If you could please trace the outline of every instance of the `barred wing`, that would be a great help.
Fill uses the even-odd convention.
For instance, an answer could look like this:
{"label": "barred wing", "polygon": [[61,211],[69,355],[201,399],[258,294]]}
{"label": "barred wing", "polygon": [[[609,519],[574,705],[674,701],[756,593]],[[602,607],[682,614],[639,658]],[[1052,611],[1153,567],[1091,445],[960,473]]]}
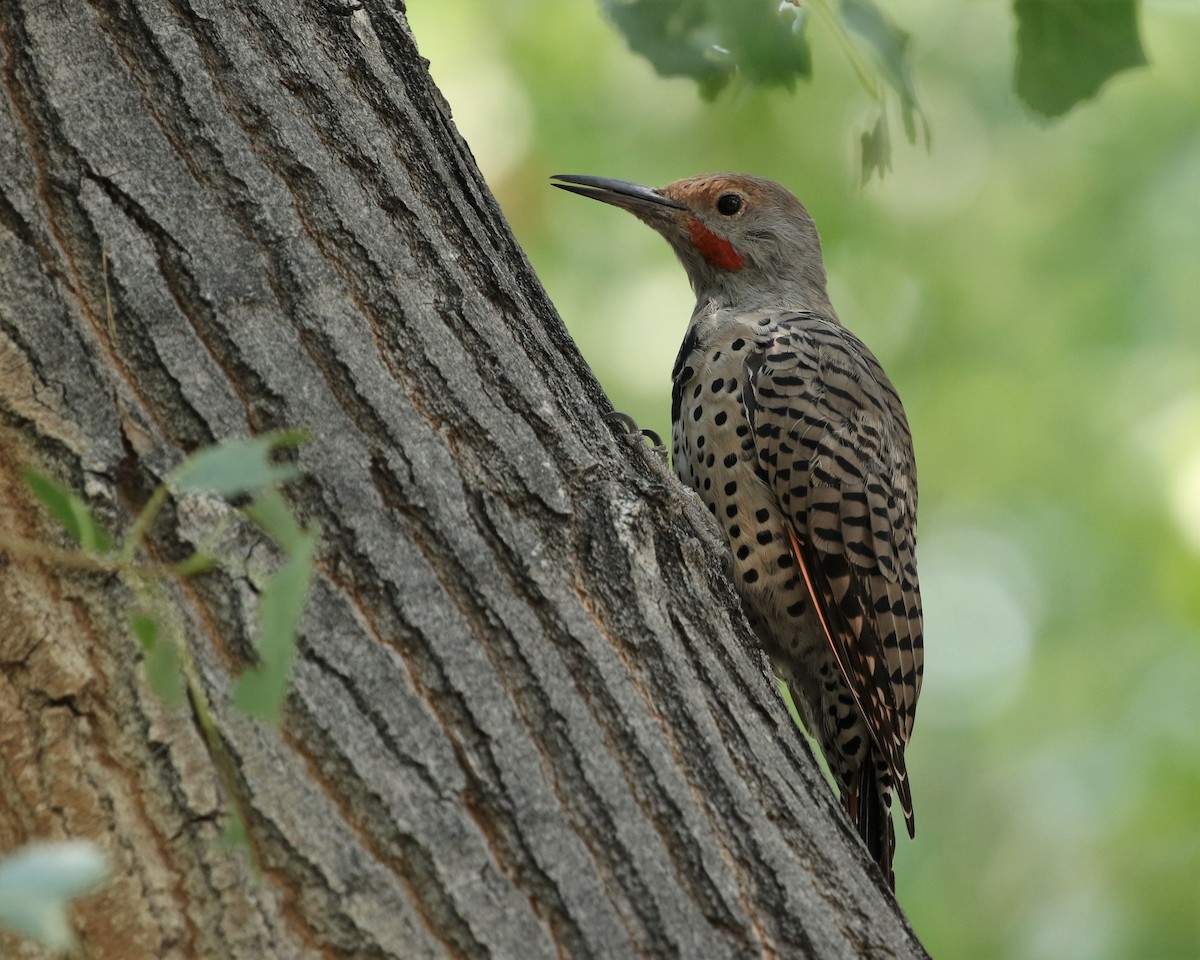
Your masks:
{"label": "barred wing", "polygon": [[786,317],[773,341],[751,366],[745,397],[754,433],[759,466],[790,522],[793,548],[824,632],[879,753],[889,767],[911,835],[914,830],[911,799],[903,752],[911,733],[923,668],[922,615],[915,559],[916,479],[911,437],[901,402],[883,370],[865,345],[837,323],[808,313]]}

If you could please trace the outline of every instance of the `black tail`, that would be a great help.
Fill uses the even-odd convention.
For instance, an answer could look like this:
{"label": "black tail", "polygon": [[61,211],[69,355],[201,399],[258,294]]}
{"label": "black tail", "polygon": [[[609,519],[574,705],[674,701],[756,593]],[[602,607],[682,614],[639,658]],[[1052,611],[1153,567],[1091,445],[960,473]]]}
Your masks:
{"label": "black tail", "polygon": [[886,769],[878,770],[872,750],[861,766],[856,791],[846,793],[844,800],[848,812],[873,859],[878,863],[891,889],[895,888],[893,861],[895,846],[895,836],[890,804],[891,790],[891,778]]}

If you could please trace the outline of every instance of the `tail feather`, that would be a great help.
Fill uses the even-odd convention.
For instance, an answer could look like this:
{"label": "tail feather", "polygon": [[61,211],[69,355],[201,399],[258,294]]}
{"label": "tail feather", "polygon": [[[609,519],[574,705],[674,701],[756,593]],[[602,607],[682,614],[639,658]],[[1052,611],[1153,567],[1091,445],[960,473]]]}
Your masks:
{"label": "tail feather", "polygon": [[891,792],[890,778],[885,771],[878,771],[873,756],[868,756],[861,766],[855,789],[843,791],[843,802],[850,818],[854,823],[870,854],[880,867],[891,890],[895,888],[893,862],[895,847],[895,835],[890,804]]}

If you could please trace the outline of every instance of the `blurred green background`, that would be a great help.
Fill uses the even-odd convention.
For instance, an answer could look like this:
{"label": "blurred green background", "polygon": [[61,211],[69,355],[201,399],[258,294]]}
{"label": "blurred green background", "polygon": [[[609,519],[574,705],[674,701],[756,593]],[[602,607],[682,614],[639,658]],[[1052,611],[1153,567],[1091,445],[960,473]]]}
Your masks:
{"label": "blurred green background", "polygon": [[417,42],[518,238],[613,404],[665,435],[669,432],[669,372],[693,303],[684,274],[661,239],[626,213],[551,189],[546,179],[557,172],[608,175],[656,185],[699,172],[740,169],[780,180],[806,203],[819,226],[839,316],[878,354],[904,398],[915,437],[921,484],[919,561],[927,621],[925,683],[909,758],[919,835],[897,851],[897,896],[933,957],[1049,959],[1200,958],[1200,1],[1147,2],[1139,20],[1150,68],[1126,72],[1053,125],[1033,119],[1012,93],[1015,26],[1008,3],[911,0],[887,8],[913,38],[914,79],[933,132],[932,153],[906,144],[893,112],[893,172],[860,188],[856,138],[871,118],[869,101],[836,42],[817,22],[810,25],[815,78],[792,93],[734,84],[709,104],[688,79],[663,80],[625,45],[594,3],[556,0],[409,0]]}

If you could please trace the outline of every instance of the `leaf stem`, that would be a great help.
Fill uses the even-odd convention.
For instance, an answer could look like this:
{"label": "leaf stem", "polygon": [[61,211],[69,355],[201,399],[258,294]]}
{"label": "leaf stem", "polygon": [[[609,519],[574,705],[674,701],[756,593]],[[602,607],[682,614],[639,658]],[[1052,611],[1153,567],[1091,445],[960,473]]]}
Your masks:
{"label": "leaf stem", "polygon": [[126,561],[120,556],[95,554],[77,550],[69,550],[0,532],[0,552],[16,558],[40,561],[62,568],[102,574],[130,574],[150,578],[160,578],[166,576],[186,576],[207,570],[212,567],[212,560],[200,554],[195,554],[176,565],[160,564],[136,564]]}
{"label": "leaf stem", "polygon": [[150,498],[135,519],[123,543],[119,558],[122,563],[127,565],[132,563],[134,553],[164,504],[169,493],[168,483],[162,482],[154,491]]}
{"label": "leaf stem", "polygon": [[863,58],[861,52],[849,35],[841,21],[830,8],[826,0],[809,0],[809,5],[833,33],[868,96],[881,106],[883,105],[883,95],[873,71]]}

